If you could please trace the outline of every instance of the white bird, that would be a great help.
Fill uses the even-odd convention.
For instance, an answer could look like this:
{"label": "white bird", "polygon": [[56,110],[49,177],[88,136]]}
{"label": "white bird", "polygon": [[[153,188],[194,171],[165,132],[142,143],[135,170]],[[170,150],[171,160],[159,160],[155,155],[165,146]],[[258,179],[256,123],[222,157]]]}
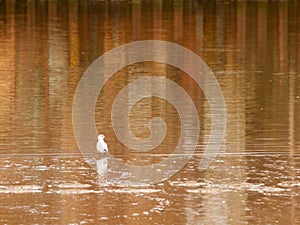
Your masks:
{"label": "white bird", "polygon": [[101,153],[108,152],[108,148],[107,144],[104,140],[105,136],[103,134],[99,134],[101,135],[98,135],[98,141],[96,147],[98,152]]}

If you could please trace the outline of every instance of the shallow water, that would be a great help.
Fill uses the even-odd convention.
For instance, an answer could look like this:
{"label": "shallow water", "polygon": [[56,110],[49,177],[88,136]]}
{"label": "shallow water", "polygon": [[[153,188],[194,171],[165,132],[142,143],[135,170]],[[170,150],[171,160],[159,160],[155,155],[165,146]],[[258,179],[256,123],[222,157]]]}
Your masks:
{"label": "shallow water", "polygon": [[[300,5],[296,1],[284,2],[227,2],[139,1],[110,2],[106,1],[19,1],[15,2],[0,0],[0,202],[0,224],[231,224],[300,224],[300,138],[298,130],[300,104],[299,51],[300,35],[298,13]],[[100,159],[91,142],[91,162],[82,156],[74,138],[72,122],[72,106],[77,85],[84,72],[97,57],[119,45],[134,41],[147,39],[165,40],[179,44],[198,54],[208,65],[214,73],[223,91],[227,113],[227,125],[225,138],[218,156],[206,170],[199,170],[199,163],[203,158],[203,153],[211,135],[212,114],[204,93],[189,75],[176,68],[162,63],[146,62],[131,65],[119,71],[106,82],[97,100],[95,118],[97,130],[105,135],[111,153]],[[114,163],[119,161],[138,167],[162,162],[170,156],[179,139],[181,126],[180,118],[172,104],[156,97],[145,99],[134,106],[128,117],[132,131],[137,137],[145,138],[150,135],[148,124],[151,118],[159,116],[165,120],[168,129],[164,140],[157,148],[149,152],[137,152],[127,147],[116,138],[111,119],[111,108],[116,97],[122,88],[136,79],[144,76],[165,77],[177,83],[188,93],[195,104],[200,121],[200,137],[195,150],[185,166],[168,179],[154,184],[125,183],[132,171],[117,170]],[[135,172],[144,179],[143,170]],[[161,86],[153,85],[153,92]],[[185,156],[178,154],[178,158]],[[187,117],[190,111],[186,110]]]}

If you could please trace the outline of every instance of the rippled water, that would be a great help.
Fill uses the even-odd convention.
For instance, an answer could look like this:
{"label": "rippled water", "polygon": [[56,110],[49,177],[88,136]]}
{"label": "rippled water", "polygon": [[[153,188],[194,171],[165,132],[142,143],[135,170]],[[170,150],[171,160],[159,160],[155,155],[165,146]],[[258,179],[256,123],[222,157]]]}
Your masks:
{"label": "rippled water", "polygon": [[[300,117],[300,85],[298,60],[300,54],[299,5],[298,1],[280,2],[265,2],[135,1],[18,1],[0,0],[0,224],[236,224],[300,224],[300,139],[298,126]],[[134,106],[128,118],[134,135],[143,138],[149,136],[148,122],[152,117],[159,116],[165,120],[168,130],[165,139],[159,147],[147,153],[133,151],[122,144],[117,138],[112,127],[110,109],[119,91],[135,79],[145,76],[167,77],[177,83],[190,95],[196,106],[200,120],[200,137],[193,156],[183,168],[169,179],[152,185],[130,184],[123,185],[124,171],[111,171],[113,165],[103,157],[98,163],[99,175],[88,163],[79,151],[74,137],[72,123],[72,105],[76,88],[83,73],[97,57],[119,45],[134,41],[149,39],[165,40],[179,44],[193,51],[205,61],[214,73],[222,89],[227,108],[227,130],[220,153],[207,170],[201,171],[198,166],[211,133],[211,112],[206,97],[194,80],[181,70],[162,63],[147,62],[131,65],[119,71],[106,83],[98,98],[95,118],[97,130],[105,134],[112,158],[134,166],[151,165],[169,157],[178,141],[181,127],[180,118],[173,106],[167,102],[157,97],[145,99]],[[116,183],[103,175],[106,171],[120,173],[120,182]],[[97,154],[94,148],[90,154]],[[153,90],[158,87],[153,84]]]}

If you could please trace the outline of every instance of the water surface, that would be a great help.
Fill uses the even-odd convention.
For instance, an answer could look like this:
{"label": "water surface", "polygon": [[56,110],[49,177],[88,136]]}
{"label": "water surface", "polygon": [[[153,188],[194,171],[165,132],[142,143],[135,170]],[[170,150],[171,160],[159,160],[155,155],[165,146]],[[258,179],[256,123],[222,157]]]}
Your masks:
{"label": "water surface", "polygon": [[[0,5],[0,78],[0,218],[1,224],[212,224],[300,224],[300,137],[299,133],[300,85],[298,60],[300,55],[299,5],[296,1],[282,2],[255,2],[145,1],[17,1],[13,2],[1,0]],[[138,165],[156,163],[171,154],[179,138],[181,125],[178,114],[172,105],[158,98],[149,98],[136,104],[130,115],[131,128],[136,135],[143,138],[149,135],[147,124],[152,117],[159,116],[165,119],[168,129],[167,137],[158,148],[145,154],[134,152],[118,141],[111,124],[111,111],[107,110],[120,90],[134,79],[144,76],[156,76],[169,78],[182,86],[195,102],[201,125],[201,134],[195,153],[182,170],[168,180],[149,186],[132,186],[120,187],[93,170],[82,156],[76,144],[72,128],[72,104],[77,85],[83,73],[96,58],[115,47],[129,42],[149,39],[165,40],[179,44],[201,56],[215,74],[222,89],[227,107],[227,126],[226,137],[219,155],[206,171],[198,171],[198,165],[211,133],[211,112],[204,94],[190,77],[178,69],[168,65],[150,62],[131,65],[119,71],[105,85],[98,98],[95,119],[98,131],[105,134],[112,156],[127,163]]]}

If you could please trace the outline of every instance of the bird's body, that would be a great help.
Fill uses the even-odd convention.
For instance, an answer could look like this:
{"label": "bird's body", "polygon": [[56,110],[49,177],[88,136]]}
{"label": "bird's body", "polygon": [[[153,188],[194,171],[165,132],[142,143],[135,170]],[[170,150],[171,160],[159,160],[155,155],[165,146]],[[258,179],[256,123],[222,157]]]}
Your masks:
{"label": "bird's body", "polygon": [[96,147],[98,152],[101,153],[108,152],[108,148],[107,144],[104,140],[105,136],[103,134],[99,134],[101,135],[98,135],[98,141]]}

